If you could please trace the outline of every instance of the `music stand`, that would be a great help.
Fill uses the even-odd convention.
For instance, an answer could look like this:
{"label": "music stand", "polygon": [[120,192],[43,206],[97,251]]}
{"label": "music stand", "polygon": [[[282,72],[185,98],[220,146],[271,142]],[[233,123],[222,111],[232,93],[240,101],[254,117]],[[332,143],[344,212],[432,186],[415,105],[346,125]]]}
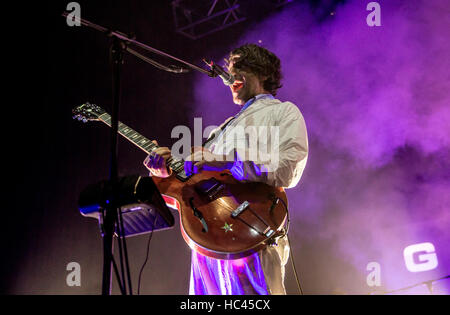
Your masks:
{"label": "music stand", "polygon": [[[151,233],[155,231],[166,230],[173,227],[175,220],[158,189],[154,183],[151,177],[144,177],[137,175],[123,177],[118,179],[116,185],[110,180],[104,180],[98,183],[89,185],[81,192],[78,203],[79,209],[82,215],[86,217],[90,217],[98,219],[101,234],[103,238],[107,237],[111,239],[109,243],[111,247],[109,254],[105,253],[104,263],[109,264],[109,268],[114,262],[114,267],[122,294],[126,294],[126,289],[124,272],[122,264],[122,252],[124,252],[130,294],[132,294],[131,279],[128,263],[127,251],[122,249],[122,245],[120,240],[126,237]],[[122,284],[112,256],[113,233],[118,238],[119,249],[122,271]],[[111,286],[111,270],[105,269],[103,275],[103,294],[110,294]],[[112,227],[105,224],[105,220],[112,214],[117,216],[113,218],[116,224],[112,226],[114,232],[108,231]],[[111,213],[110,203],[113,198],[115,199],[115,204],[118,208],[116,213]]]}
{"label": "music stand", "polygon": [[[151,177],[144,177],[137,175],[133,175],[120,178],[118,185],[119,198],[118,205],[122,213],[124,228],[123,235],[127,237],[144,234],[156,231],[169,229],[173,227],[175,222],[174,217],[171,212]],[[107,208],[112,192],[112,182],[105,180],[98,183],[87,186],[80,194],[78,205],[80,211],[83,216],[98,219],[101,233],[103,234],[103,211]],[[117,228],[114,233],[116,237],[120,236]]]}

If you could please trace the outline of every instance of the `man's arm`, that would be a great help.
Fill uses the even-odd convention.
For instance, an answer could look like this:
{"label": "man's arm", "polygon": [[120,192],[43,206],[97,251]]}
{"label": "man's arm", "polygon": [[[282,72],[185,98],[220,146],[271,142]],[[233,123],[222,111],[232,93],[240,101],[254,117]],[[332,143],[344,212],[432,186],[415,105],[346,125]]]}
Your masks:
{"label": "man's arm", "polygon": [[230,170],[234,177],[241,180],[263,182],[272,186],[290,188],[296,186],[300,179],[306,164],[308,153],[308,144],[305,124],[302,117],[284,120],[279,127],[278,143],[274,140],[268,148],[262,148],[263,153],[269,153],[270,160],[252,159],[247,158],[249,155],[248,149],[243,150],[238,148],[236,155],[235,162]]}
{"label": "man's arm", "polygon": [[[250,181],[263,182],[275,187],[294,187],[300,179],[307,161],[308,151],[308,144],[306,126],[303,117],[297,107],[290,103],[288,107],[277,120],[281,122],[274,128],[269,142],[263,137],[256,138],[256,135],[250,140],[243,138],[233,139],[233,148],[228,151],[228,155],[216,155],[203,148],[198,148],[187,160],[184,168],[193,173],[197,173],[203,170],[230,170],[234,177],[239,180]],[[254,148],[249,148],[248,142],[256,139],[256,153]]]}

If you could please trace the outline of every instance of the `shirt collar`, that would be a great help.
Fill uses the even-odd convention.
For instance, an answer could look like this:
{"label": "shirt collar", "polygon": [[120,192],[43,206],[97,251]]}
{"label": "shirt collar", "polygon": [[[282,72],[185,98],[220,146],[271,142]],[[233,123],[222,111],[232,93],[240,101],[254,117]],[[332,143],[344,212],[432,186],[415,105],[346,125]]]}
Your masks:
{"label": "shirt collar", "polygon": [[260,99],[266,98],[270,98],[272,99],[274,98],[273,95],[269,94],[259,94],[247,101],[241,109],[240,112],[242,112],[252,104],[256,101]]}

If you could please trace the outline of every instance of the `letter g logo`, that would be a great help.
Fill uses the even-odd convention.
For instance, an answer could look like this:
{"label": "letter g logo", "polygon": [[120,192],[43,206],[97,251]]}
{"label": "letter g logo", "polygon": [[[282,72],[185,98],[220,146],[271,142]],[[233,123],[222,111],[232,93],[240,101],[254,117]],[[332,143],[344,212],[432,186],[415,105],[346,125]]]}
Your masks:
{"label": "letter g logo", "polygon": [[435,252],[435,248],[433,244],[428,242],[424,242],[426,243],[421,243],[410,245],[405,248],[403,252],[406,268],[411,272],[419,272],[428,271],[434,269],[438,266],[438,261],[437,256]]}

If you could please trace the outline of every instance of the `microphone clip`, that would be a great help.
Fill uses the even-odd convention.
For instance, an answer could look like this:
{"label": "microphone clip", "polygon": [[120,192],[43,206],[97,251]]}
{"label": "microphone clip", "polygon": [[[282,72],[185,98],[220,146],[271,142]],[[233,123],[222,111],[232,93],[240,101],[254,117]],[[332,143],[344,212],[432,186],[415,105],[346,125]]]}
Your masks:
{"label": "microphone clip", "polygon": [[221,74],[219,66],[215,64],[212,60],[209,62],[204,58],[203,57],[203,62],[210,67],[211,70],[208,73],[209,76],[212,77],[216,77],[220,75]]}
{"label": "microphone clip", "polygon": [[232,74],[231,74],[226,71],[220,66],[212,61],[209,62],[205,59],[202,60],[209,66],[211,70],[208,74],[211,77],[215,77],[219,76],[223,81],[225,85],[229,86],[233,84],[235,80]]}

